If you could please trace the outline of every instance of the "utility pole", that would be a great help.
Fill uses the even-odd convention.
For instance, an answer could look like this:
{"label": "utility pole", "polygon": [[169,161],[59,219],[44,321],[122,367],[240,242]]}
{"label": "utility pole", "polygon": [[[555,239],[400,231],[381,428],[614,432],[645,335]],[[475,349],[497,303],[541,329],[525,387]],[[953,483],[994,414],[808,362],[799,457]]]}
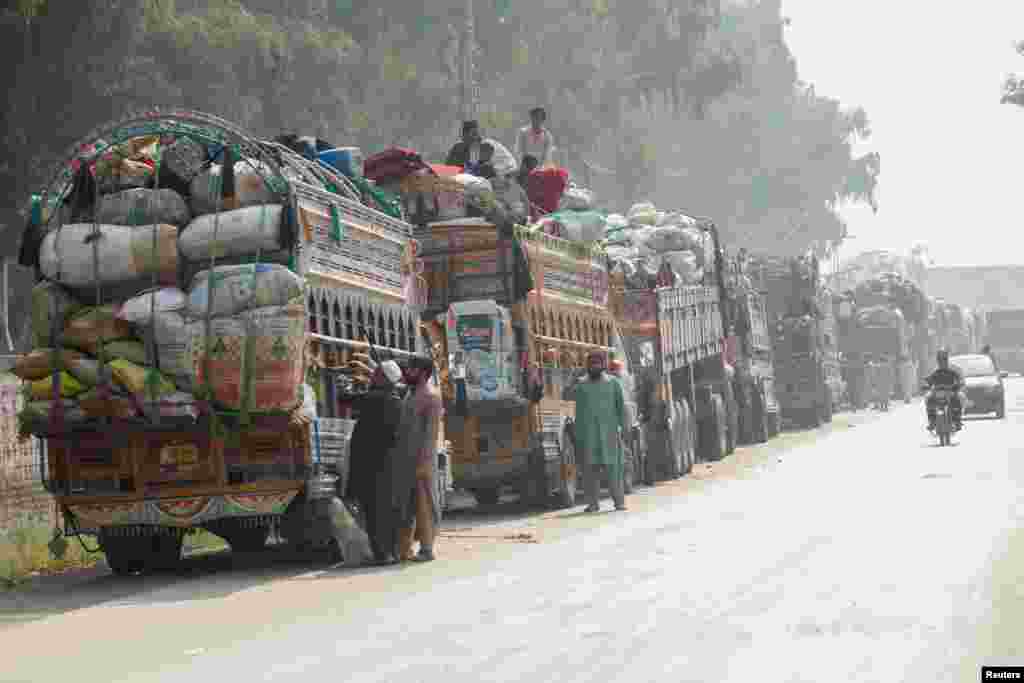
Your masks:
{"label": "utility pole", "polygon": [[475,73],[475,54],[477,49],[475,35],[474,0],[466,0],[465,9],[465,19],[461,55],[461,96],[460,109],[463,120],[474,120],[478,117],[480,92]]}

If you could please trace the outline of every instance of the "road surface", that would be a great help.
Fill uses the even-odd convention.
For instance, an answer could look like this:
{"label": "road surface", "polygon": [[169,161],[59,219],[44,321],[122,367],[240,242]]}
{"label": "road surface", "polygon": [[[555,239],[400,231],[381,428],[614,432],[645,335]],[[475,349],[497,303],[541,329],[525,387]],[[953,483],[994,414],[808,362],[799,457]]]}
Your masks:
{"label": "road surface", "polygon": [[923,429],[922,405],[897,406],[888,414],[844,418],[814,437],[791,436],[748,450],[685,479],[631,496],[629,512],[587,516],[573,510],[539,517],[506,512],[501,518],[459,516],[450,521],[437,563],[392,569],[343,570],[265,559],[249,565],[223,557],[199,561],[177,577],[97,578],[55,601],[54,614],[41,619],[37,603],[33,620],[0,627],[0,681],[175,682],[184,680],[406,682],[520,681],[813,682],[975,681],[982,665],[1024,665],[1024,445],[1024,379],[1011,381],[1008,419],[970,422],[951,448],[939,449]]}

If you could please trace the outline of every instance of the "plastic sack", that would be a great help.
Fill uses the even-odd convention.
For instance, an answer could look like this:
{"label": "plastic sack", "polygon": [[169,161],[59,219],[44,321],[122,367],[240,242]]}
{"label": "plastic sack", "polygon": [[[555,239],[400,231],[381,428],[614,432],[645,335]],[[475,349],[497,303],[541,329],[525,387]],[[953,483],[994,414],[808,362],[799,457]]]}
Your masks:
{"label": "plastic sack", "polygon": [[[149,397],[151,392],[157,396],[164,396],[175,392],[175,386],[155,369],[136,364],[122,359],[117,359],[109,363],[110,369],[117,383],[131,393],[136,395]],[[155,380],[152,387],[148,386],[147,379],[150,373],[155,373]]]}
{"label": "plastic sack", "polygon": [[108,360],[117,359],[122,359],[140,365],[146,365],[149,361],[147,357],[147,351],[143,342],[135,340],[120,340],[106,344],[103,348],[105,356]]}
{"label": "plastic sack", "polygon": [[155,400],[150,399],[147,394],[140,402],[143,412],[148,418],[152,419],[156,417],[175,418],[187,417],[196,420],[199,416],[199,410],[193,395],[177,391],[159,397]]}
{"label": "plastic sack", "polygon": [[[52,375],[54,368],[53,360],[54,348],[39,348],[17,358],[11,373],[24,381],[31,381],[43,379],[48,376]],[[61,349],[58,353],[57,365],[61,369],[67,369],[72,362],[86,358],[80,352],[69,349]]]}
{"label": "plastic sack", "polygon": [[484,143],[489,143],[494,149],[491,161],[491,165],[497,175],[502,176],[514,174],[518,169],[518,164],[514,156],[505,145],[496,140],[488,138],[484,140]]}
{"label": "plastic sack", "polygon": [[562,226],[562,237],[571,241],[582,242],[595,242],[604,239],[606,222],[604,214],[596,211],[560,211],[545,217],[547,221],[555,221]]}
{"label": "plastic sack", "polygon": [[83,308],[67,290],[54,282],[44,281],[34,286],[31,295],[31,319],[33,342],[33,347],[48,347],[53,345],[52,332],[55,325],[59,331],[64,328],[68,320]]}
{"label": "plastic sack", "polygon": [[454,176],[455,181],[461,185],[467,198],[477,198],[493,192],[493,187],[489,180],[468,174],[463,173]]}
{"label": "plastic sack", "polygon": [[137,325],[146,325],[150,323],[152,313],[179,312],[186,308],[187,298],[183,291],[174,287],[169,287],[155,290],[141,294],[124,302],[117,311],[118,318]]}
{"label": "plastic sack", "polygon": [[692,251],[681,251],[667,252],[663,254],[664,262],[668,263],[674,272],[684,284],[691,285],[698,284],[703,276],[702,270],[698,264],[697,257]]}
{"label": "plastic sack", "polygon": [[157,224],[168,224],[180,227],[186,226],[191,219],[191,212],[185,199],[172,189],[132,189],[100,197],[95,219],[100,223],[127,226],[133,226]]}
{"label": "plastic sack", "polygon": [[[191,391],[193,387],[193,371],[192,362],[189,352],[189,342],[190,328],[184,316],[175,312],[165,312],[157,315],[152,327],[153,341],[157,355],[157,366],[164,375],[172,380],[177,387],[185,391]],[[144,333],[148,339],[150,335],[150,329],[145,329]]]}
{"label": "plastic sack", "polygon": [[[255,264],[216,268],[213,277],[213,300],[210,315],[214,317],[229,316],[243,311],[272,306],[283,306],[303,294],[304,280],[284,266],[273,264]],[[187,304],[188,315],[198,318],[206,316],[209,296],[210,271],[202,271],[193,278]]]}
{"label": "plastic sack", "polygon": [[222,164],[213,164],[209,168],[193,178],[190,184],[190,203],[194,216],[201,216],[230,208],[249,207],[264,204],[275,204],[280,198],[268,187],[264,177],[271,178],[272,172],[266,165],[255,161],[243,160],[235,163],[235,195],[237,206],[224,206],[221,197],[221,182]]}
{"label": "plastic sack", "polygon": [[71,318],[66,325],[61,340],[68,346],[88,353],[94,356],[98,355],[98,350],[101,343],[131,338],[134,334],[131,325],[125,321],[116,318],[113,307],[109,306],[86,308]]}
{"label": "plastic sack", "polygon": [[574,185],[570,185],[563,193],[559,205],[559,210],[568,210],[583,211],[592,209],[595,202],[594,194],[589,190]]}
{"label": "plastic sack", "polygon": [[699,231],[691,229],[682,229],[676,226],[664,226],[660,227],[649,227],[638,230],[635,235],[635,240],[656,253],[662,253],[688,250],[703,253],[703,245]]}
{"label": "plastic sack", "polygon": [[651,202],[641,202],[633,205],[627,214],[627,219],[630,224],[637,225],[645,225],[654,226],[657,222],[658,213],[656,208]]}
{"label": "plastic sack", "polygon": [[[94,264],[93,239],[94,225],[78,223],[64,226],[47,234],[43,240],[39,256],[40,267],[45,277],[68,286],[81,288],[94,285],[96,273],[104,286],[135,281],[155,275],[160,284],[172,284],[176,281],[178,265],[178,228],[172,225],[161,224],[132,227],[117,225],[99,225],[97,264]],[[156,243],[154,248],[154,230],[156,234]]]}
{"label": "plastic sack", "polygon": [[261,204],[216,214],[202,215],[190,222],[182,231],[177,243],[183,256],[190,261],[208,261],[212,255],[217,258],[248,256],[263,252],[280,251],[283,247],[281,228],[283,207],[279,204]]}
{"label": "plastic sack", "polygon": [[[29,385],[29,390],[32,400],[37,401],[43,401],[52,397],[53,393],[53,384],[54,378],[52,375],[45,378],[31,382]],[[60,371],[60,396],[63,398],[73,398],[87,389],[67,371]]]}
{"label": "plastic sack", "polygon": [[128,419],[138,416],[138,411],[135,403],[130,397],[97,388],[94,388],[82,394],[77,398],[78,404],[83,412],[90,418],[94,419],[107,417],[117,419]]}
{"label": "plastic sack", "polygon": [[[210,336],[207,341],[204,320],[189,323],[189,355],[193,361],[195,387],[200,387],[208,383],[218,405],[229,410],[242,409],[243,388],[248,382],[251,392],[249,409],[260,412],[290,411],[302,401],[301,388],[305,374],[305,349],[306,311],[303,303],[299,302],[286,306],[261,308],[211,320]],[[243,367],[247,338],[250,350],[249,362]]]}
{"label": "plastic sack", "polygon": [[[49,420],[54,402],[49,400],[27,402],[19,415],[22,419],[31,421],[40,422]],[[69,423],[79,423],[87,421],[87,416],[75,401],[65,399],[61,401],[63,411],[62,418]]]}
{"label": "plastic sack", "polygon": [[612,232],[618,230],[626,230],[629,226],[629,222],[627,218],[620,214],[609,214],[606,218],[606,228],[607,232]]}

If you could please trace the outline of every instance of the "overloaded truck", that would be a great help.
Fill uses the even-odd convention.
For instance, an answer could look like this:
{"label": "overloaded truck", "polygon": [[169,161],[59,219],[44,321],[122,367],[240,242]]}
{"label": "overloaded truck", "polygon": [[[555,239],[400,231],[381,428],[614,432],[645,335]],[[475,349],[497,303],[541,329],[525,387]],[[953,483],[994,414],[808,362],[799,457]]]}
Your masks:
{"label": "overloaded truck", "polygon": [[[716,461],[731,453],[738,441],[738,411],[733,380],[727,361],[728,306],[724,276],[726,267],[715,224],[707,218],[690,219],[699,233],[701,273],[699,282],[679,282],[666,262],[653,286],[635,288],[621,271],[613,271],[612,311],[620,323],[636,377],[637,401],[643,417],[649,480],[672,478],[687,474],[697,461]],[[758,299],[751,305],[739,303],[749,329],[743,330],[744,341],[750,342],[740,353],[762,353],[764,345],[763,311]],[[759,392],[769,392],[755,418],[747,416],[742,422],[748,426],[759,420],[763,428],[752,428],[760,434],[769,427],[765,424],[771,400],[771,378],[756,375],[761,356],[753,356],[749,365],[755,366],[748,378]],[[740,348],[740,343],[733,339],[732,348]],[[745,406],[753,411],[753,399]]]}
{"label": "overloaded truck", "polygon": [[783,424],[813,428],[831,420],[842,399],[843,383],[840,367],[835,318],[832,309],[831,294],[822,284],[817,259],[810,257],[785,259],[758,256],[751,258],[753,279],[766,300],[774,354],[775,388]]}
{"label": "overloaded truck", "polygon": [[625,487],[630,490],[643,469],[633,393],[630,363],[608,304],[608,275],[603,251],[593,244],[576,243],[501,219],[500,212],[486,216],[453,219],[422,224],[416,233],[429,293],[423,315],[435,344],[442,348],[445,365],[440,373],[446,405],[445,432],[450,443],[453,486],[472,492],[481,503],[496,503],[504,487],[514,487],[526,500],[548,501],[553,493],[561,507],[574,505],[580,474],[573,436],[574,403],[571,392],[591,350],[600,350],[625,363],[621,374],[631,429],[626,441]]}
{"label": "overloaded truck", "polygon": [[69,153],[51,182],[35,197],[21,252],[21,263],[34,267],[40,278],[33,292],[34,351],[16,365],[28,395],[20,426],[45,442],[44,483],[63,515],[65,534],[94,534],[115,573],[130,573],[177,561],[185,532],[205,528],[225,538],[235,550],[262,547],[272,528],[299,546],[338,546],[345,508],[336,497],[344,479],[348,424],[338,414],[338,372],[352,352],[368,350],[367,337],[391,357],[422,352],[417,316],[408,308],[410,224],[369,207],[342,175],[212,116],[190,111],[152,111],[95,130]]}
{"label": "overloaded truck", "polygon": [[989,311],[986,318],[986,332],[985,343],[989,345],[1001,371],[1020,373],[1024,373],[1024,309],[1004,309]]}
{"label": "overloaded truck", "polygon": [[876,362],[889,362],[892,366],[894,380],[892,398],[908,401],[917,393],[920,375],[918,363],[925,347],[929,322],[929,302],[917,285],[897,273],[884,273],[869,280],[862,281],[853,292],[854,307],[841,343],[844,355],[850,358],[872,358]]}

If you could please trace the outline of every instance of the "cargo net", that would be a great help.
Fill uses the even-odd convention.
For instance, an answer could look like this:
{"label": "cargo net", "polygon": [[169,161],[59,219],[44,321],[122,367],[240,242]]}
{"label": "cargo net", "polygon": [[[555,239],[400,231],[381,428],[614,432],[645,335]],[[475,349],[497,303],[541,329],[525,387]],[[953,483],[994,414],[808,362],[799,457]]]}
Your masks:
{"label": "cargo net", "polygon": [[[147,111],[94,131],[69,152],[43,191],[33,197],[21,260],[37,267],[38,281],[32,293],[33,351],[18,360],[14,373],[24,380],[25,406],[19,416],[21,434],[44,436],[123,423],[162,428],[208,420],[213,430],[247,425],[254,416],[264,414],[301,416],[308,349],[304,281],[296,272],[298,232],[291,185],[299,182],[358,202],[360,189],[325,165],[306,159],[280,144],[258,140],[227,121],[197,111]],[[332,234],[343,233],[337,208],[332,204]]]}

